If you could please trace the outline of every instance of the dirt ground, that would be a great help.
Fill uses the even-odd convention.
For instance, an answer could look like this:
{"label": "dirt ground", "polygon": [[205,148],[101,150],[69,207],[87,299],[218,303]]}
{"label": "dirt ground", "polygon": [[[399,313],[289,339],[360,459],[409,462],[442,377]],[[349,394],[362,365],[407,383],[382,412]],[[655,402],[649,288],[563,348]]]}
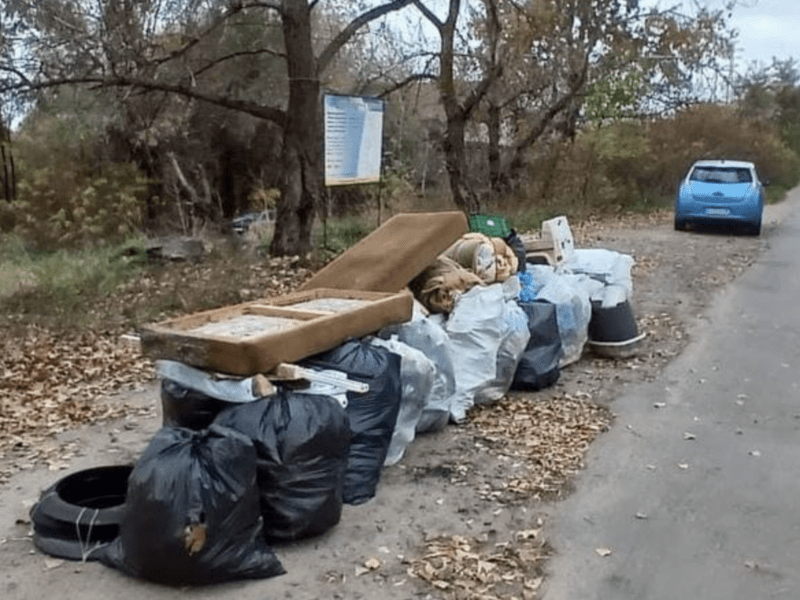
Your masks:
{"label": "dirt ground", "polygon": [[24,443],[4,444],[0,456],[0,596],[12,600],[51,598],[173,598],[186,596],[224,598],[360,599],[385,598],[535,598],[548,570],[547,556],[560,550],[547,542],[547,508],[570,490],[570,475],[581,468],[584,453],[593,439],[613,423],[614,400],[624,388],[653,378],[690,340],[693,326],[717,289],[739,276],[756,258],[770,238],[786,206],[768,206],[760,239],[718,232],[673,232],[670,214],[602,220],[572,226],[577,246],[613,249],[634,256],[634,306],[641,331],[648,333],[638,355],[626,360],[612,360],[585,353],[581,360],[564,369],[558,385],[538,393],[512,393],[497,403],[472,410],[466,424],[449,426],[442,432],[418,437],[399,464],[385,469],[375,498],[360,506],[345,506],[340,524],[321,537],[274,547],[287,573],[277,578],[190,589],[175,589],[137,581],[98,564],[63,561],[40,554],[32,544],[28,511],[42,489],[70,472],[95,465],[133,463],[161,423],[156,381],[126,381],[116,394],[103,393],[101,415],[124,417],[66,429],[37,442],[36,451]]}

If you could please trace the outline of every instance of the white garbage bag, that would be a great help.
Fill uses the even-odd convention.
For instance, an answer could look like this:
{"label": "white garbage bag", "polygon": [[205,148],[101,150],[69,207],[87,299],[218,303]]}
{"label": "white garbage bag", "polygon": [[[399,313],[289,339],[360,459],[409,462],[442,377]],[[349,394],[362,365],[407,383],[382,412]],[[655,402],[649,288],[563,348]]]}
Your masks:
{"label": "white garbage bag", "polygon": [[434,385],[436,366],[423,352],[400,341],[395,334],[390,339],[370,338],[372,344],[382,346],[401,356],[401,400],[396,424],[384,464],[388,466],[397,463],[403,457],[406,447],[414,441],[416,429],[425,408]]}
{"label": "white garbage bag", "polygon": [[561,368],[579,360],[588,338],[588,327],[591,316],[591,295],[603,288],[603,283],[590,280],[587,276],[555,271],[554,267],[539,265],[531,265],[530,270],[533,277],[536,299],[547,301],[555,305],[558,324],[564,354],[560,362]]}
{"label": "white garbage bag", "polygon": [[519,294],[520,287],[517,277],[512,277],[504,283],[474,288],[460,297],[445,324],[445,330],[450,338],[452,355],[458,357],[455,370],[456,392],[451,407],[451,419],[458,422],[464,419],[467,411],[474,403],[495,400],[503,396],[510,387],[516,368],[530,335],[527,325],[527,319],[514,300]]}
{"label": "white garbage bag", "polygon": [[454,361],[450,346],[450,340],[435,315],[427,316],[421,304],[415,301],[413,317],[411,321],[398,325],[385,328],[378,335],[385,339],[395,335],[399,341],[422,352],[434,364],[434,374],[432,386],[416,428],[416,433],[422,433],[441,430],[448,424],[450,417],[450,407],[456,390]]}

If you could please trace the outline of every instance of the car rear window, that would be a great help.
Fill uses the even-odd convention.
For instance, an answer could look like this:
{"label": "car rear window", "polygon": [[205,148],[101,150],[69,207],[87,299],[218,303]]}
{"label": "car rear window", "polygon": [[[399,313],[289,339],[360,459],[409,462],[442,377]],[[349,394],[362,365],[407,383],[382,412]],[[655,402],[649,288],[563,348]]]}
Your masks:
{"label": "car rear window", "polygon": [[722,167],[695,167],[690,176],[690,180],[714,183],[748,183],[752,182],[752,176],[750,170],[746,168]]}

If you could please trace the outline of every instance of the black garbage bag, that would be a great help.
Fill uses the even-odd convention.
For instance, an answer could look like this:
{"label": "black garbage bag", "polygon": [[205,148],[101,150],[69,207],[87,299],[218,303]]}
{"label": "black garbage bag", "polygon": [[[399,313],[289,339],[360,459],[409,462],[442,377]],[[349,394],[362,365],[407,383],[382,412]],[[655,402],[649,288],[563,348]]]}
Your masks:
{"label": "black garbage bag", "polygon": [[214,425],[198,433],[184,428],[166,427],[157,432],[129,476],[126,502],[121,521],[119,537],[106,548],[100,560],[131,575],[159,583],[176,586],[208,584],[238,579],[266,578],[284,573],[283,568],[263,537],[256,479],[256,451],[250,439],[231,429]]}
{"label": "black garbage bag", "polygon": [[169,379],[164,379],[161,384],[162,426],[183,427],[195,430],[200,430],[208,427],[221,410],[232,404],[209,396],[199,391],[186,387],[181,384]]}
{"label": "black garbage bag", "polygon": [[523,241],[518,234],[515,229],[512,228],[509,234],[503,238],[504,242],[512,249],[518,260],[518,267],[517,272],[521,273],[526,272],[526,259],[527,253]]}
{"label": "black garbage bag", "polygon": [[301,363],[304,367],[339,370],[346,373],[350,379],[368,383],[370,390],[365,393],[347,392],[348,403],[346,411],[349,418],[352,435],[344,484],[343,499],[346,504],[362,504],[374,496],[396,423],[401,399],[401,386],[400,373],[401,357],[385,348],[374,345],[365,340],[351,340],[330,351],[310,357]]}
{"label": "black garbage bag", "polygon": [[328,396],[299,393],[278,387],[278,394],[255,402],[231,406],[218,415],[215,423],[237,430],[252,439],[258,456],[257,477],[262,515],[264,519],[264,534],[268,539],[289,540],[321,534],[339,522],[342,510],[344,477],[349,452],[350,436],[349,421],[344,409],[338,401]]}
{"label": "black garbage bag", "polygon": [[556,313],[556,306],[548,302],[540,301],[518,302],[528,318],[528,325],[531,335],[525,350],[518,364],[511,387],[515,390],[536,391],[552,386],[557,382],[560,376],[559,363],[563,353],[561,339],[559,332]]}

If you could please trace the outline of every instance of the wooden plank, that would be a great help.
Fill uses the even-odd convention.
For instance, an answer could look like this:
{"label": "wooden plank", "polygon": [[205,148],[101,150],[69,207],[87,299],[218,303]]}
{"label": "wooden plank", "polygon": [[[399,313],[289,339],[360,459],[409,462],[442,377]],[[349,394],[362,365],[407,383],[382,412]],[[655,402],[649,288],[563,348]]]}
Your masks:
{"label": "wooden plank", "polygon": [[300,310],[291,307],[291,305],[287,306],[275,306],[258,304],[249,306],[245,308],[243,314],[249,314],[261,316],[279,316],[301,320],[308,320],[327,316],[331,315],[331,311],[322,311]]}

